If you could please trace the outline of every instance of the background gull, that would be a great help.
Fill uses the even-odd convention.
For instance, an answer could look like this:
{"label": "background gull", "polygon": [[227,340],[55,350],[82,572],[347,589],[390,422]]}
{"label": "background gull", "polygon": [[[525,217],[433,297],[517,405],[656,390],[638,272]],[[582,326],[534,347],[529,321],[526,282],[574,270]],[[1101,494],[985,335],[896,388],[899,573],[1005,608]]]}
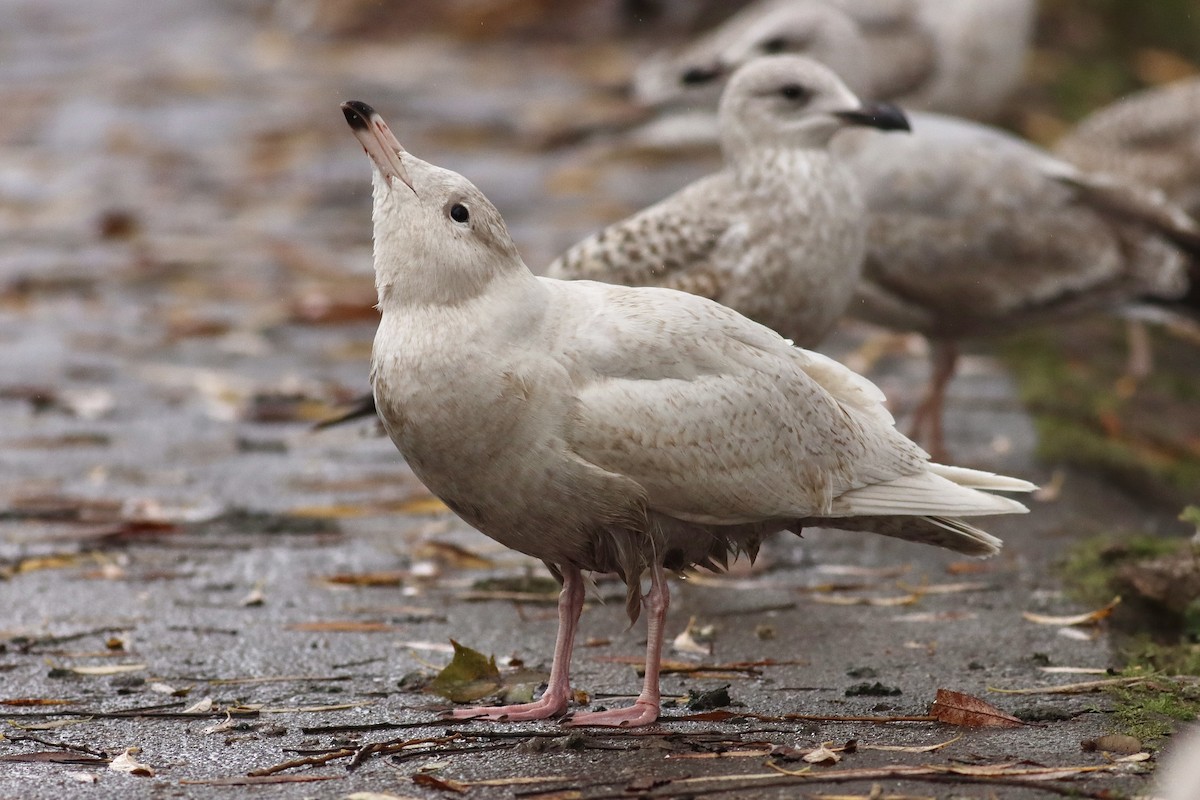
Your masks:
{"label": "background gull", "polygon": [[764,53],[801,53],[822,61],[839,73],[853,89],[865,98],[892,100],[907,106],[980,118],[994,117],[1021,77],[1033,29],[1035,0],[990,0],[986,3],[957,0],[760,0],[679,51],[653,56],[639,67],[634,80],[634,95],[645,104],[715,103],[716,87],[738,66]]}
{"label": "background gull", "polygon": [[1200,236],[1196,223],[1157,192],[1099,174],[1086,173],[1009,134],[980,124],[932,114],[914,114],[911,137],[847,136],[837,145],[860,182],[871,214],[864,277],[848,313],[886,327],[922,333],[932,341],[934,366],[929,389],[914,418],[913,436],[924,431],[934,457],[944,453],[940,412],[946,385],[954,373],[958,340],[1002,333],[1029,324],[1096,309],[1115,308],[1140,299],[1178,300],[1187,290],[1188,249],[1195,252]]}
{"label": "background gull", "polygon": [[1130,181],[1154,186],[1164,191],[1172,200],[1195,214],[1200,211],[1200,77],[1193,77],[1130,95],[1089,115],[1056,144],[1055,151],[1059,156],[1085,169],[1108,173]]}
{"label": "background gull", "polygon": [[717,300],[807,347],[817,344],[836,323],[855,291],[865,247],[865,210],[853,177],[828,150],[829,140],[846,127],[857,126],[907,130],[907,121],[896,108],[883,104],[862,104],[829,68],[798,55],[756,58],[733,75],[721,100],[720,117],[724,170],[695,182],[666,199],[579,242],[550,265],[546,274],[559,279],[593,279],[630,285],[655,285],[679,289]]}
{"label": "background gull", "polygon": [[[616,571],[627,581],[630,618],[646,607],[648,628],[645,685],[634,707],[576,715],[575,724],[636,725],[651,723],[659,714],[658,669],[668,597],[664,571],[720,563],[741,551],[753,555],[764,535],[820,524],[879,533],[979,556],[997,552],[1001,542],[960,518],[1025,511],[1021,504],[982,491],[1031,491],[1026,481],[931,463],[923,451],[896,431],[876,386],[826,357],[793,347],[779,335],[710,300],[683,292],[534,277],[523,263],[496,208],[465,177],[414,158],[402,148],[380,116],[362,102],[343,104],[344,115],[373,163],[375,268],[381,318],[372,355],[372,382],[384,427],[417,476],[457,514],[500,543],[543,560],[561,580],[560,625],[548,689],[534,704],[457,711],[455,716],[534,720],[564,713],[570,696],[568,669],[583,598],[581,570]],[[650,593],[639,597],[642,574],[650,575]]]}
{"label": "background gull", "polygon": [[[832,71],[805,56],[764,56],[738,70],[723,94],[720,113],[725,166],[721,171],[694,182],[668,198],[577,243],[547,267],[547,276],[562,279],[591,279],[627,285],[652,285],[683,290],[719,301],[807,347],[816,346],[841,317],[858,284],[865,249],[866,211],[854,178],[828,149],[829,140],[845,128],[859,126],[907,130],[907,122],[900,110],[886,104],[862,104]],[[374,398],[366,394],[343,413],[319,424],[322,428],[376,414]]]}

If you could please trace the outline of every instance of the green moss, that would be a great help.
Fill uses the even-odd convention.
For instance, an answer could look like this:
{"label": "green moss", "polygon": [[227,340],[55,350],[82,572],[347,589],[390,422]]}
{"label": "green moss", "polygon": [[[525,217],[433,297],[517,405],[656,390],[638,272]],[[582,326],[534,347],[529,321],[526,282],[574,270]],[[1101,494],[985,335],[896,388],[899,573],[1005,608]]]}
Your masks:
{"label": "green moss", "polygon": [[1193,721],[1200,715],[1200,685],[1157,676],[1139,667],[1127,669],[1125,675],[1131,677],[1145,676],[1146,680],[1137,684],[1110,688],[1108,693],[1114,704],[1114,716],[1119,732],[1136,737],[1146,745],[1152,746],[1159,740],[1172,734],[1181,724]]}
{"label": "green moss", "polygon": [[1119,590],[1115,578],[1122,564],[1179,553],[1187,545],[1183,540],[1141,534],[1123,533],[1089,538],[1078,543],[1069,551],[1060,569],[1068,593],[1075,599],[1088,606],[1099,606],[1109,601]]}
{"label": "green moss", "polygon": [[1200,479],[1200,427],[1196,423],[1195,398],[1200,397],[1200,381],[1193,370],[1177,368],[1181,343],[1155,335],[1154,350],[1161,363],[1153,375],[1139,385],[1131,385],[1125,376],[1123,328],[1117,323],[1099,318],[1049,330],[1022,333],[1006,341],[1001,353],[1017,381],[1022,400],[1033,416],[1038,433],[1038,457],[1046,462],[1079,466],[1102,474],[1123,487],[1166,504],[1195,501]]}
{"label": "green moss", "polygon": [[1127,665],[1127,671],[1138,669],[1168,675],[1200,676],[1200,644],[1190,642],[1168,645],[1156,642],[1143,634],[1127,640],[1121,647],[1121,653]]}

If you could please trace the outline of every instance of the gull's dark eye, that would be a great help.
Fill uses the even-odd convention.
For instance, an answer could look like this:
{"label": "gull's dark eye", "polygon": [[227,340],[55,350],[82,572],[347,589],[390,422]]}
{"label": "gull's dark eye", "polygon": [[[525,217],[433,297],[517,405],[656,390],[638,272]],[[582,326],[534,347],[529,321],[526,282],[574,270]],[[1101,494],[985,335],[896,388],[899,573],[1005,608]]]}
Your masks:
{"label": "gull's dark eye", "polygon": [[449,210],[449,215],[452,220],[459,223],[465,223],[469,221],[470,217],[469,211],[466,206],[460,203],[455,203]]}
{"label": "gull's dark eye", "polygon": [[788,39],[781,37],[774,37],[761,42],[760,49],[767,54],[779,54],[787,51],[791,44]]}
{"label": "gull's dark eye", "polygon": [[778,92],[781,96],[791,101],[798,102],[803,102],[808,100],[812,93],[804,87],[797,84],[788,84],[781,87]]}
{"label": "gull's dark eye", "polygon": [[711,68],[693,67],[688,69],[680,76],[680,80],[683,85],[699,85],[711,82],[721,75],[719,68]]}

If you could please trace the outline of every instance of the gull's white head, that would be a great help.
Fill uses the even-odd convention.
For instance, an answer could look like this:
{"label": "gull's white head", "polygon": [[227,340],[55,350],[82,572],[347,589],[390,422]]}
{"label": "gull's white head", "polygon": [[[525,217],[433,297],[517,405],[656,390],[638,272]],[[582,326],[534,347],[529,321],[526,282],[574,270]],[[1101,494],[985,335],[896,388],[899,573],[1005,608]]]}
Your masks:
{"label": "gull's white head", "polygon": [[692,45],[672,57],[661,56],[646,63],[635,76],[634,91],[639,100],[648,104],[661,105],[674,101],[715,102],[722,87],[737,68],[760,56],[786,54],[804,55],[832,67],[854,91],[869,92],[870,51],[857,22],[842,10],[825,0],[785,0],[780,2],[752,5]]}
{"label": "gull's white head", "polygon": [[867,126],[885,130],[909,130],[908,122],[901,110],[891,104],[875,102],[863,103],[834,72],[816,61],[802,56],[780,55],[757,58],[738,69],[730,79],[721,98],[719,112],[722,144],[726,154],[736,158],[739,153],[764,148],[824,148],[835,133],[849,126]]}
{"label": "gull's white head", "polygon": [[429,164],[407,153],[378,112],[359,100],[342,103],[345,118],[374,165],[373,186],[373,214],[376,281],[381,304],[391,297],[406,304],[459,304],[482,293],[496,276],[525,268],[500,213],[476,186],[458,173]]}

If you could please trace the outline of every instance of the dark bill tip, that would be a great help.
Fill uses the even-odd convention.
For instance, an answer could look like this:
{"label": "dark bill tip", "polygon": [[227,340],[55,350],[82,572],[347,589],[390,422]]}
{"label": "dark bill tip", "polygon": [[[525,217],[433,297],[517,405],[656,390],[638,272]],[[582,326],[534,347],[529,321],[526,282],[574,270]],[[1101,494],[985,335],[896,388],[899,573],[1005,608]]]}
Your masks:
{"label": "dark bill tip", "polygon": [[348,123],[353,129],[367,129],[369,126],[369,121],[372,116],[376,114],[375,110],[367,104],[361,101],[346,101],[341,104],[341,108]]}
{"label": "dark bill tip", "polygon": [[890,103],[882,102],[865,103],[861,108],[855,110],[839,112],[838,117],[852,124],[871,127],[887,131],[892,130],[911,131],[909,120],[900,108]]}
{"label": "dark bill tip", "polygon": [[682,72],[679,79],[681,84],[685,86],[697,86],[710,83],[718,79],[724,73],[720,66],[709,66],[707,67],[692,67]]}

